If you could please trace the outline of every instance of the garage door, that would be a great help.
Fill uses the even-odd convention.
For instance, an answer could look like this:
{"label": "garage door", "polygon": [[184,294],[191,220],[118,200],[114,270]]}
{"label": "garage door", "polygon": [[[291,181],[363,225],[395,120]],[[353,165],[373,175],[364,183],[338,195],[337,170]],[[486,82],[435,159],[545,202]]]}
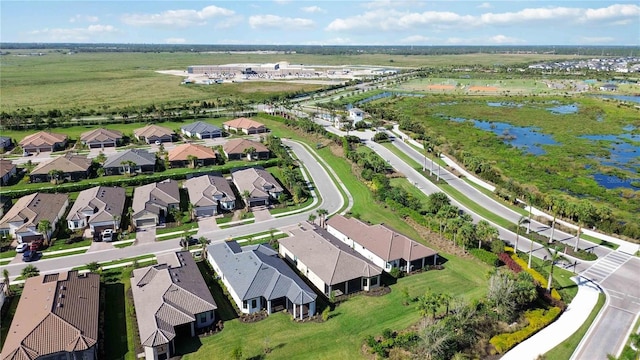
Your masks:
{"label": "garage door", "polygon": [[251,200],[250,202],[250,207],[257,206],[267,205],[267,204],[266,200],[262,199],[264,200]]}
{"label": "garage door", "polygon": [[136,220],[136,227],[152,226],[156,226],[155,219],[151,218],[146,218],[144,219],[140,219]]}
{"label": "garage door", "polygon": [[199,208],[197,209],[196,210],[196,216],[200,217],[204,217],[211,216],[215,215],[215,212],[213,208]]}

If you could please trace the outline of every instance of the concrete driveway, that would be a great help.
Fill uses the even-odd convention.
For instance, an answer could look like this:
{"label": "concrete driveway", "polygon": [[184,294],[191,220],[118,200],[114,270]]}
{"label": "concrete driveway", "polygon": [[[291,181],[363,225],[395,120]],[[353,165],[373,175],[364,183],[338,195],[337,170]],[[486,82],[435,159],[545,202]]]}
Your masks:
{"label": "concrete driveway", "polygon": [[255,222],[258,222],[265,221],[273,219],[272,215],[270,213],[268,208],[263,206],[259,207],[255,207],[251,209],[254,215]]}
{"label": "concrete driveway", "polygon": [[197,219],[198,227],[198,237],[202,234],[209,233],[220,229],[217,225],[215,217],[211,216],[212,217],[202,217]]}
{"label": "concrete driveway", "polygon": [[156,238],[156,228],[154,227],[148,227],[146,228],[139,228],[136,232],[136,244],[138,245],[154,243]]}
{"label": "concrete driveway", "polygon": [[87,249],[87,253],[92,252],[106,250],[113,249],[114,247],[112,243],[108,242],[94,242],[96,241],[92,242],[88,250]]}

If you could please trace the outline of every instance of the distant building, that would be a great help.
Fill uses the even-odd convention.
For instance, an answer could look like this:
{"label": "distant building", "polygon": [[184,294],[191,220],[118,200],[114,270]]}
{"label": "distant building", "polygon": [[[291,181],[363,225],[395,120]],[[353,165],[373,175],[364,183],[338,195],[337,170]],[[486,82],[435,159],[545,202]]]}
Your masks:
{"label": "distant building", "polygon": [[50,152],[64,149],[67,143],[68,138],[67,135],[42,131],[37,133],[27,136],[21,141],[19,143],[23,151],[32,153],[43,152]]}
{"label": "distant building", "polygon": [[617,85],[613,84],[605,84],[601,86],[598,88],[602,91],[617,91],[618,87]]}
{"label": "distant building", "polygon": [[125,189],[120,187],[109,187],[98,186],[81,191],[66,218],[69,230],[83,229],[88,226],[91,230],[92,234],[99,233],[103,230],[107,229],[111,229],[115,230],[119,229],[126,198]]}
{"label": "distant building", "polygon": [[358,108],[354,107],[348,110],[349,115],[348,116],[348,117],[354,124],[358,122],[363,120],[365,116],[365,112]]}
{"label": "distant building", "polygon": [[123,152],[119,152],[109,156],[103,165],[106,175],[138,174],[141,173],[152,173],[155,171],[156,159],[156,155],[145,150],[141,149],[130,149]]}
{"label": "distant building", "polygon": [[12,140],[10,137],[0,136],[0,152],[3,152],[9,150],[13,145]]}
{"label": "distant building", "polygon": [[203,145],[190,143],[186,143],[177,146],[168,152],[168,158],[172,168],[205,166],[216,165],[216,152],[211,148]]}
{"label": "distant building", "polygon": [[165,142],[173,142],[175,134],[173,130],[160,126],[153,124],[134,130],[134,135],[138,140],[143,141],[149,144],[152,144],[156,142],[164,143]]}
{"label": "distant building", "polygon": [[58,222],[64,215],[66,209],[69,203],[69,196],[64,194],[34,193],[20,198],[9,211],[7,211],[0,221],[0,234],[9,234],[15,237],[19,242],[28,242],[36,240],[42,240],[43,235],[38,228],[39,223],[43,220],[47,220],[50,225],[50,229],[47,234],[49,238],[56,229]]}
{"label": "distant building", "polygon": [[16,175],[17,171],[17,168],[15,164],[13,164],[11,160],[0,159],[0,185],[5,186],[7,185],[12,177]]}
{"label": "distant building", "polygon": [[[261,160],[269,159],[270,155],[270,150],[264,145],[262,143],[246,139],[238,138],[227,141],[223,146],[223,150],[228,160],[239,160],[244,157],[248,160]],[[253,149],[252,152],[248,150]]]}
{"label": "distant building", "polygon": [[168,179],[163,181],[142,186],[136,187],[133,194],[132,207],[133,212],[131,221],[135,227],[157,225],[165,221],[168,214],[171,209],[179,209],[180,197],[178,183],[174,180]]}
{"label": "distant building", "polygon": [[181,127],[181,131],[185,136],[190,137],[195,137],[199,139],[206,139],[220,137],[222,136],[222,130],[216,126],[200,121],[195,122]]}
{"label": "distant building", "polygon": [[253,134],[264,133],[268,131],[264,124],[258,122],[247,118],[237,118],[223,123],[224,130],[230,131],[241,132],[245,134]]}
{"label": "distant building", "polygon": [[80,137],[81,142],[86,145],[90,148],[95,148],[116,147],[122,140],[123,134],[119,131],[101,128],[96,129],[82,133]]}

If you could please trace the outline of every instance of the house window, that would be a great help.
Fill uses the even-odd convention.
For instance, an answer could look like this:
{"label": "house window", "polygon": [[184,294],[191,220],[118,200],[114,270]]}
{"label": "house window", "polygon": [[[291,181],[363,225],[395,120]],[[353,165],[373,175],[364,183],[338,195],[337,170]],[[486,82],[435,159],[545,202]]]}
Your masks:
{"label": "house window", "polygon": [[256,308],[257,307],[257,303],[255,298],[254,300],[253,298],[251,306],[252,308]]}
{"label": "house window", "polygon": [[247,309],[247,304],[248,304],[246,300],[244,300],[243,303],[243,309]]}
{"label": "house window", "polygon": [[370,286],[374,286],[378,285],[378,279],[377,277],[373,277],[371,278],[370,279]]}

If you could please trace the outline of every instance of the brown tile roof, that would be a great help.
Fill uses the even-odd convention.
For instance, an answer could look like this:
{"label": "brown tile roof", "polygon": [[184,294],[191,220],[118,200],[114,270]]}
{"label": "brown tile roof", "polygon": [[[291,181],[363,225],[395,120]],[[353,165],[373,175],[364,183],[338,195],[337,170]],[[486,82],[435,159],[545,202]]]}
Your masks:
{"label": "brown tile roof", "polygon": [[327,224],[340,232],[386,261],[396,260],[401,258],[406,261],[410,261],[419,259],[437,254],[435,250],[429,248],[382,224],[372,225],[368,225],[354,218],[347,218],[341,215],[333,215],[327,222]]}
{"label": "brown tile roof", "polygon": [[158,214],[159,212],[158,206],[167,207],[171,204],[179,204],[180,199],[178,183],[174,180],[168,179],[163,181],[155,183],[151,183],[143,186],[135,187],[134,192],[132,206],[134,216],[144,210],[146,210]]}
{"label": "brown tile roof", "polygon": [[27,136],[22,140],[19,143],[21,147],[30,146],[35,146],[48,145],[52,146],[57,143],[65,142],[68,138],[67,135],[42,131],[37,133]]}
{"label": "brown tile roof", "polygon": [[66,154],[63,156],[57,157],[45,162],[41,163],[31,171],[30,175],[46,175],[52,170],[59,170],[66,173],[75,172],[84,172],[88,171],[92,164],[92,160],[83,155],[70,154]]}
{"label": "brown tile roof", "polygon": [[283,246],[293,254],[326,284],[333,285],[361,277],[370,277],[382,274],[382,269],[374,265],[354,250],[324,230],[318,228],[306,222],[304,225],[289,231],[293,235],[279,240],[280,246]]}
{"label": "brown tile roof", "polygon": [[232,128],[243,129],[248,129],[265,127],[265,125],[259,122],[247,118],[241,117],[243,118],[237,118],[223,123],[224,126]]}
{"label": "brown tile roof", "polygon": [[68,194],[62,194],[34,193],[20,198],[8,212],[4,216],[0,221],[0,228],[8,228],[10,222],[21,222],[22,226],[18,230],[30,227],[36,227],[41,220],[47,220],[53,223],[57,215],[61,212],[62,208],[68,202]]}
{"label": "brown tile roof", "polygon": [[271,192],[282,192],[283,188],[279,184],[275,178],[267,171],[259,167],[248,167],[250,168],[232,170],[232,178],[237,187],[239,192],[242,193],[246,190],[249,191],[251,197],[268,197]]}
{"label": "brown tile roof", "polygon": [[134,130],[134,135],[139,137],[140,136],[144,136],[145,138],[154,137],[152,136],[159,137],[174,135],[174,131],[165,127],[158,126],[158,125],[153,124]]}
{"label": "brown tile roof", "polygon": [[186,251],[158,255],[158,265],[134,270],[131,283],[140,339],[143,346],[155,346],[168,343],[176,336],[174,327],[195,321],[195,315],[203,312],[216,310],[217,306],[190,252]]}
{"label": "brown tile roof", "polygon": [[81,141],[86,143],[91,142],[95,142],[114,141],[122,138],[122,132],[115,130],[106,129],[102,128],[92,130],[88,131],[81,134],[80,139]]}
{"label": "brown tile roof", "polygon": [[66,220],[76,220],[85,218],[84,213],[90,213],[89,223],[97,222],[112,221],[115,216],[122,216],[126,196],[125,189],[120,187],[109,187],[97,186],[92,188],[81,191],[69,212]]}
{"label": "brown tile roof", "polygon": [[10,172],[11,172],[12,169],[16,167],[17,166],[11,162],[13,161],[10,160],[0,159],[0,178],[3,177]]}
{"label": "brown tile roof", "polygon": [[218,204],[218,200],[223,201],[235,201],[235,195],[228,181],[223,176],[207,175],[200,176],[191,178],[185,181],[184,186],[188,190],[190,202],[195,206],[210,206]]}
{"label": "brown tile roof", "polygon": [[223,145],[223,151],[227,154],[243,154],[244,151],[252,147],[258,152],[269,152],[269,150],[266,146],[259,142],[254,141],[240,138],[236,138],[228,141]]}
{"label": "brown tile roof", "polygon": [[168,153],[168,157],[169,161],[187,161],[190,155],[196,156],[199,160],[208,159],[215,159],[216,157],[215,151],[209,147],[197,144],[190,143],[186,143],[175,147]]}
{"label": "brown tile roof", "polygon": [[91,273],[80,275],[75,271],[53,275],[43,275],[27,279],[2,351],[2,360],[34,359],[60,352],[68,352],[85,350],[95,345],[98,339],[100,275]]}

